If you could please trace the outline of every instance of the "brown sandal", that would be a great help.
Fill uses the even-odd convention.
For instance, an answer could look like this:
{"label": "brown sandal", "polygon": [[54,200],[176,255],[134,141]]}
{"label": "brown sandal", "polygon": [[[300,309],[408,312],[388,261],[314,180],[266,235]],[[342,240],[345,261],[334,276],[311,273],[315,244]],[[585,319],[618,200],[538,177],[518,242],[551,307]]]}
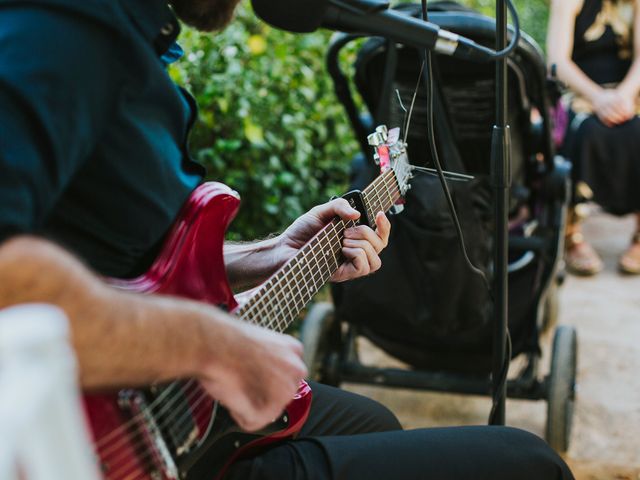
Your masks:
{"label": "brown sandal", "polygon": [[565,260],[568,271],[576,275],[587,276],[591,276],[600,272],[603,268],[603,263],[600,257],[590,244],[586,242],[582,233],[578,231],[566,236],[566,243]]}
{"label": "brown sandal", "polygon": [[640,231],[637,231],[632,238],[631,245],[624,254],[620,257],[618,265],[621,272],[627,274],[640,274]]}

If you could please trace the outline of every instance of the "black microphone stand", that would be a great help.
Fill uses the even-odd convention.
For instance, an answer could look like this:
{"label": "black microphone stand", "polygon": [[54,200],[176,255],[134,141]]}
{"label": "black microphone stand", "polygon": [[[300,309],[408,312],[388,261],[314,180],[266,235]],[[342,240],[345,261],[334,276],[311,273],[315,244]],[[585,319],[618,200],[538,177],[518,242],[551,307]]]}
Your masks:
{"label": "black microphone stand", "polygon": [[[489,421],[491,425],[505,425],[506,378],[509,359],[506,359],[507,330],[508,324],[508,220],[509,190],[511,183],[511,148],[510,133],[507,116],[508,100],[507,60],[503,58],[496,61],[496,123],[493,127],[491,157],[491,173],[493,190],[495,222],[494,239],[494,273],[493,277],[494,321],[492,372],[492,386],[494,402],[494,408]],[[500,51],[507,47],[507,9],[505,0],[496,0],[496,51]]]}

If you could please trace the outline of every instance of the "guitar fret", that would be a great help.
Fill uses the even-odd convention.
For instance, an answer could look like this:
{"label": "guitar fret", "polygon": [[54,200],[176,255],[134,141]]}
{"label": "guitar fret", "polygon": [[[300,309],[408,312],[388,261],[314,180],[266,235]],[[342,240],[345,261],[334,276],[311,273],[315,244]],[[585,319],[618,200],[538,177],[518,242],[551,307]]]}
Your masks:
{"label": "guitar fret", "polygon": [[[339,267],[342,261],[342,240],[345,230],[357,224],[353,221],[335,220],[318,233],[308,244],[303,247],[293,259],[263,285],[258,294],[248,301],[238,312],[241,317],[253,323],[283,331]],[[392,206],[396,199],[400,197],[393,171],[388,171],[381,175],[363,191],[364,207],[372,220],[378,211],[385,211]]]}
{"label": "guitar fret", "polygon": [[[267,322],[267,325],[273,325],[277,320],[278,316],[278,312],[274,304],[275,297],[271,296],[263,297],[262,303],[263,305],[263,313],[265,316],[263,322]],[[275,277],[273,277],[267,285],[267,289],[272,289],[275,284]]]}
{"label": "guitar fret", "polygon": [[[389,198],[389,209],[395,202],[392,198],[390,189],[389,188],[385,188],[385,190]],[[385,210],[386,212],[386,209]]]}
{"label": "guitar fret", "polygon": [[322,256],[326,266],[326,270],[333,271],[339,266],[334,264],[330,263],[330,257],[333,258],[333,262],[335,263],[335,255],[332,248],[331,243],[327,240],[325,244],[324,242],[327,239],[323,239],[322,245]]}
{"label": "guitar fret", "polygon": [[[313,281],[313,287],[316,292],[321,289],[324,284],[322,277],[324,273],[320,265],[320,259],[319,261],[317,250],[309,252],[313,261],[313,265],[318,271],[319,277],[314,273],[316,272],[311,272],[311,278]],[[316,284],[316,280],[318,281]]]}
{"label": "guitar fret", "polygon": [[[391,169],[377,178],[372,184],[367,187],[363,193],[366,202],[368,202],[371,207],[371,218],[373,219],[375,215],[378,211],[387,211],[395,202],[401,196],[395,180],[395,175]],[[388,197],[389,201],[388,205],[383,202],[379,192],[382,187]]]}
{"label": "guitar fret", "polygon": [[292,278],[288,280],[291,282],[291,286],[294,287],[295,285],[295,293],[290,300],[293,301],[294,306],[293,311],[296,313],[299,307],[297,306],[302,302],[303,298],[299,283],[296,276],[292,274]]}
{"label": "guitar fret", "polygon": [[302,291],[300,287],[300,283],[297,276],[294,276],[293,279],[298,290],[299,298],[300,299],[296,298],[294,300],[295,302],[294,311],[298,311],[299,308],[301,308],[300,305],[303,301],[304,297],[302,293]]}
{"label": "guitar fret", "polygon": [[288,317],[291,318],[295,317],[295,310],[292,309],[291,306],[292,291],[290,283],[286,281],[286,277],[283,277],[283,289],[284,297],[283,299],[285,303],[287,309]]}
{"label": "guitar fret", "polygon": [[313,281],[312,288],[314,291],[316,287],[313,275],[308,275],[313,272],[314,264],[314,257],[308,258],[307,255],[309,252],[305,249],[303,254],[306,262],[307,268],[307,273],[301,272],[302,277],[307,287],[307,296],[313,291],[308,288],[309,284],[309,277]]}
{"label": "guitar fret", "polygon": [[375,188],[374,191],[375,195],[375,199],[377,202],[378,207],[381,208],[382,206],[382,202],[380,197],[379,194],[378,188]]}
{"label": "guitar fret", "polygon": [[291,288],[287,281],[286,276],[281,276],[279,284],[279,288],[280,294],[278,299],[283,306],[282,307],[283,312],[286,308],[286,315],[282,316],[278,327],[279,331],[283,331],[291,320],[295,317],[296,313],[295,309],[293,309],[290,300],[290,293]]}
{"label": "guitar fret", "polygon": [[281,328],[281,324],[284,313],[280,304],[278,300],[277,296],[273,296],[271,301],[269,302],[271,309],[270,325],[278,330]]}

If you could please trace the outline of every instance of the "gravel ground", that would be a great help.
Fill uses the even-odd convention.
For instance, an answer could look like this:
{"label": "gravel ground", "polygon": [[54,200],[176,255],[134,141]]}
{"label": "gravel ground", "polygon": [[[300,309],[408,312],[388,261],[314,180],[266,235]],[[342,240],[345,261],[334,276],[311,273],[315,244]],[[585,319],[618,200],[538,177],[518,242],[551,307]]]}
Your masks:
{"label": "gravel ground", "polygon": [[[570,463],[578,480],[640,480],[640,345],[640,277],[621,276],[616,270],[617,257],[627,246],[634,224],[632,217],[620,219],[597,213],[585,223],[585,233],[602,255],[606,265],[605,271],[593,278],[568,277],[560,295],[560,323],[574,325],[578,331],[579,352],[578,393],[571,446],[565,458]],[[486,422],[491,402],[485,398],[402,390],[394,390],[358,385],[345,385],[348,389],[373,397],[390,407],[398,416],[406,428],[430,426],[481,424]],[[543,436],[546,416],[546,402],[508,400],[507,405],[507,423]],[[363,341],[360,350],[366,363],[391,365],[398,364]],[[543,347],[548,354],[551,338],[544,338]],[[540,371],[549,372],[546,364]]]}

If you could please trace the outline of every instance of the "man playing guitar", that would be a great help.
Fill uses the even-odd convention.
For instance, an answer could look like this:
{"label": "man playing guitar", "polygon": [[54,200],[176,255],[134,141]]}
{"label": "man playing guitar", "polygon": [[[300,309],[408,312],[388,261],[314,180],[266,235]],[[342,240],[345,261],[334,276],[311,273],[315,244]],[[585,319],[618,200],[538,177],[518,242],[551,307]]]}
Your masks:
{"label": "man playing guitar", "polygon": [[[133,278],[145,271],[156,257],[176,215],[202,179],[203,171],[189,156],[186,139],[196,114],[193,98],[173,85],[164,69],[180,28],[176,16],[201,30],[214,31],[229,23],[238,0],[172,0],[117,0],[0,0],[0,293],[0,307],[27,302],[46,302],[60,306],[70,318],[73,344],[79,363],[81,384],[87,391],[147,385],[187,377],[197,378],[209,394],[225,406],[242,429],[253,432],[272,422],[292,399],[306,373],[298,340],[238,320],[218,307],[168,295],[143,295],[112,287],[104,278]],[[403,431],[391,412],[369,399],[312,383],[313,399],[308,419],[297,436],[234,463],[227,478],[414,478],[569,479],[573,477],[564,462],[537,437],[511,428],[468,427]],[[360,215],[343,200],[334,200],[303,215],[278,237],[254,243],[224,246],[224,262],[232,286],[255,285],[267,278],[334,217],[352,221]],[[388,242],[390,226],[383,212],[375,216],[375,231],[365,225],[346,229],[341,251],[345,260],[331,279],[344,281],[375,272],[381,265],[378,255]]]}

